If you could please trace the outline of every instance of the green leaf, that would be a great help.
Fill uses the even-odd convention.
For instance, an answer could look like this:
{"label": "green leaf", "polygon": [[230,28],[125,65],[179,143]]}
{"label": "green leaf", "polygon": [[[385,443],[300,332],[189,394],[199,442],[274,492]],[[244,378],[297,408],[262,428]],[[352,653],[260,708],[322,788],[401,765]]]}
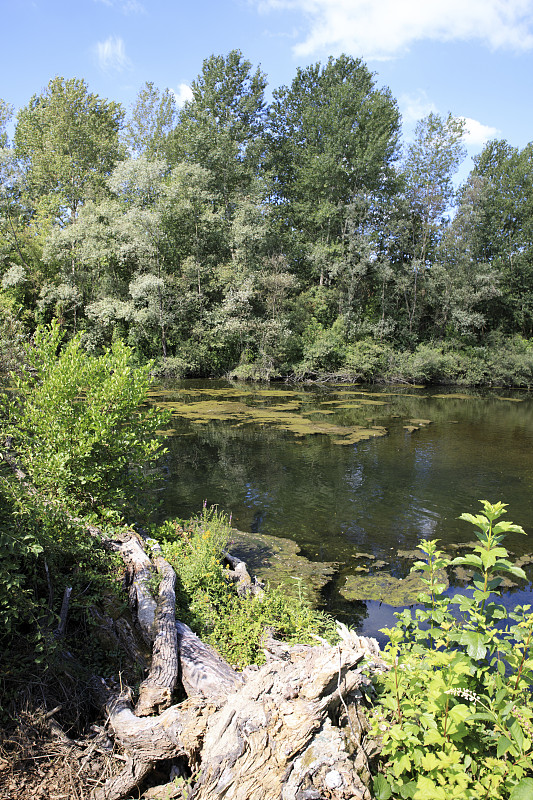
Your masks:
{"label": "green leaf", "polygon": [[485,641],[485,637],[480,633],[476,631],[463,631],[460,636],[459,641],[461,644],[466,645],[468,655],[476,661],[484,658],[487,651],[487,647]]}
{"label": "green leaf", "polygon": [[375,800],[388,800],[392,797],[392,792],[388,782],[384,776],[379,774],[374,777],[373,784],[373,789]]}
{"label": "green leaf", "polygon": [[511,792],[509,800],[533,800],[533,778],[523,778],[518,784],[514,786]]}
{"label": "green leaf", "polygon": [[400,796],[406,799],[413,798],[416,790],[416,781],[412,780],[407,783],[402,785],[399,789]]}
{"label": "green leaf", "polygon": [[497,756],[500,757],[506,753],[509,749],[513,747],[513,743],[509,738],[504,735],[501,735],[497,743]]}
{"label": "green leaf", "polygon": [[470,554],[463,557],[457,557],[451,561],[451,566],[455,566],[459,565],[466,566],[470,566],[476,568],[481,568],[483,565],[482,561],[480,557],[474,554]]}

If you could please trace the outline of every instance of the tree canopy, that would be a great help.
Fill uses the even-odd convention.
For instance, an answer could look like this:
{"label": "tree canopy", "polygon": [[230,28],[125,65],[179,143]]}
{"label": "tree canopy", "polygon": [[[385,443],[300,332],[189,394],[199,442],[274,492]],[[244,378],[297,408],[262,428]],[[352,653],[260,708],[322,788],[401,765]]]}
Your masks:
{"label": "tree canopy", "polygon": [[193,97],[177,109],[173,93],[146,81],[127,115],[118,103],[94,95],[82,79],[56,77],[17,114],[12,147],[7,136],[11,105],[0,100],[0,308],[6,332],[21,325],[30,335],[38,323],[57,319],[69,336],[80,333],[83,348],[95,353],[119,339],[131,344],[140,359],[158,357],[162,369],[183,375],[297,376],[325,371],[374,369],[362,355],[384,347],[411,353],[420,347],[459,350],[511,338],[521,364],[519,380],[530,382],[527,339],[533,328],[531,144],[521,150],[503,141],[488,142],[462,187],[457,188],[457,171],[465,156],[463,120],[434,113],[419,121],[411,141],[402,146],[398,103],[362,60],[344,55],[297,69],[291,85],[275,88],[268,103],[266,76],[237,50],[206,58],[191,88]]}

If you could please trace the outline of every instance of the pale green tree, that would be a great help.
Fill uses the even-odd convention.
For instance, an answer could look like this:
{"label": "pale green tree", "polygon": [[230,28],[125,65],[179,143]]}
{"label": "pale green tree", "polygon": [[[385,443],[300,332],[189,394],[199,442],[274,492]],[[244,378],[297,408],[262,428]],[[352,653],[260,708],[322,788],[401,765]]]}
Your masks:
{"label": "pale green tree", "polygon": [[146,82],[139,92],[136,99],[129,112],[123,132],[123,139],[130,153],[134,156],[144,155],[150,159],[163,157],[166,150],[166,138],[173,128],[177,117],[177,110],[174,94],[168,89],[161,91],[151,82]]}
{"label": "pale green tree", "polygon": [[15,150],[25,170],[25,193],[38,215],[46,221],[62,225],[75,220],[84,201],[98,197],[105,193],[105,179],[120,158],[119,131],[125,113],[120,104],[102,99],[89,91],[84,80],[55,77],[40,95],[34,95],[27,106],[19,112],[14,136]]}
{"label": "pale green tree", "polygon": [[455,192],[453,178],[467,151],[463,142],[465,121],[450,114],[444,117],[432,112],[417,124],[413,140],[408,146],[402,166],[402,176],[404,183],[404,207],[398,216],[397,245],[400,251],[399,260],[402,271],[398,278],[404,300],[409,333],[413,332],[423,313],[420,307],[420,297],[428,270],[435,257],[436,248],[445,228],[454,199]]}

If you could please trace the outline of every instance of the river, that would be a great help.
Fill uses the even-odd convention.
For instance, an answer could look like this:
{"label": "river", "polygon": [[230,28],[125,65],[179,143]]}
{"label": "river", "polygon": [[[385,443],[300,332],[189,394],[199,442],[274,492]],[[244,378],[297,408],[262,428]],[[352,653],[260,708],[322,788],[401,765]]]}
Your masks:
{"label": "river", "polygon": [[[477,513],[480,499],[507,502],[509,519],[523,526],[527,536],[512,535],[506,543],[517,559],[533,552],[533,396],[525,391],[467,391],[454,389],[347,385],[311,386],[276,384],[260,386],[219,381],[180,381],[164,386],[153,394],[153,401],[173,410],[166,443],[169,448],[163,505],[165,516],[192,516],[205,502],[231,514],[233,525],[240,530],[291,539],[299,545],[302,555],[316,562],[336,562],[339,570],[324,591],[326,608],[369,634],[393,620],[393,608],[380,602],[350,602],[338,592],[347,576],[357,573],[363,553],[371,573],[381,569],[401,579],[410,569],[409,554],[421,539],[438,538],[452,556],[454,547],[473,539],[473,528],[456,518],[464,511]],[[531,585],[513,590],[517,601],[531,600]]]}

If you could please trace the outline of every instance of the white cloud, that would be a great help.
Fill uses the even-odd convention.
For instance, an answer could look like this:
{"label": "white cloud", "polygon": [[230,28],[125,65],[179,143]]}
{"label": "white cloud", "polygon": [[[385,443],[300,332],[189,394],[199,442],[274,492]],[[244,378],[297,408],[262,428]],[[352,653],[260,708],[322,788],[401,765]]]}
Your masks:
{"label": "white cloud", "polygon": [[126,54],[124,42],[121,37],[111,36],[103,42],[98,42],[95,47],[96,54],[100,68],[105,71],[115,70],[120,71],[131,67],[131,62]]}
{"label": "white cloud", "polygon": [[146,13],[143,5],[137,0],[125,0],[121,4],[121,9],[124,14],[142,14]]}
{"label": "white cloud", "polygon": [[533,48],[533,0],[254,0],[260,10],[287,10],[303,12],[309,23],[309,31],[305,39],[295,46],[294,51],[297,56],[307,56],[324,51],[335,54],[345,52],[368,59],[386,59],[399,55],[418,40],[455,41],[478,40],[493,49],[506,48],[519,51]]}
{"label": "white cloud", "polygon": [[470,147],[481,147],[488,141],[498,136],[501,132],[496,128],[482,124],[478,121],[465,117],[460,118],[465,122],[465,133],[463,137],[463,140],[466,145]]}
{"label": "white cloud", "polygon": [[430,114],[439,112],[436,106],[422,89],[415,94],[403,94],[399,96],[398,103],[404,125],[413,125]]}
{"label": "white cloud", "polygon": [[99,2],[109,7],[120,8],[118,9],[127,15],[132,14],[141,14],[146,13],[143,5],[137,0],[119,0],[119,2],[116,0],[94,0],[94,2]]}
{"label": "white cloud", "polygon": [[176,91],[171,90],[174,96],[176,104],[179,107],[183,106],[186,101],[191,101],[193,98],[193,94],[191,88],[188,84],[184,83],[180,83]]}

